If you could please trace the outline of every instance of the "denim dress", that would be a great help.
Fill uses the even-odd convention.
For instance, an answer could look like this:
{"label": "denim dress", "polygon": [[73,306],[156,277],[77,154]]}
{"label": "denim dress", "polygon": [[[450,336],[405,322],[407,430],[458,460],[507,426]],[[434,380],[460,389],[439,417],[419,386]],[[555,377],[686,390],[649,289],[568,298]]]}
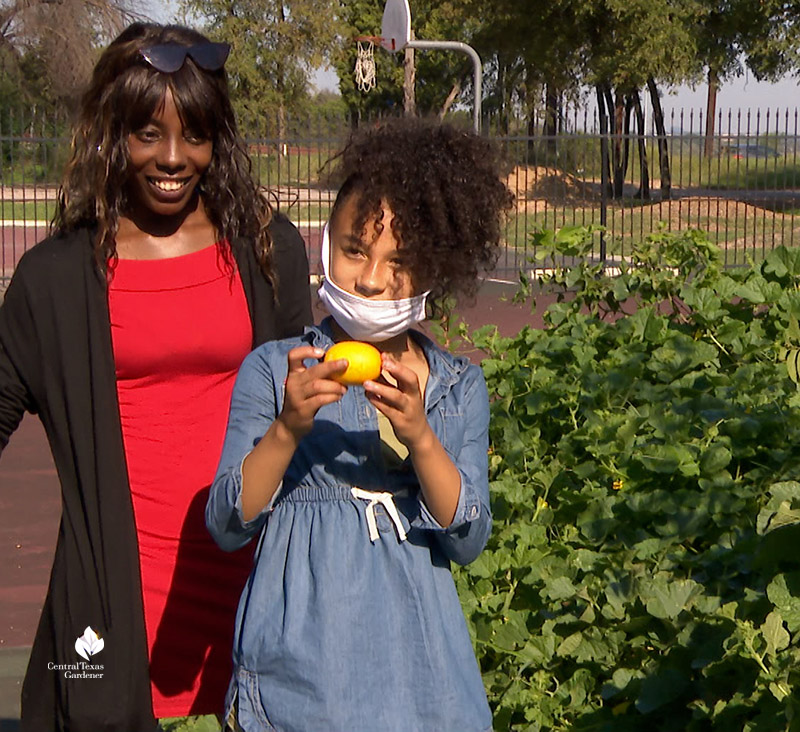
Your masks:
{"label": "denim dress", "polygon": [[256,537],[255,564],[239,603],[233,651],[234,671],[226,703],[226,716],[235,704],[239,725],[246,732],[485,732],[492,727],[491,714],[450,570],[450,560],[463,565],[478,557],[492,530],[488,488],[488,396],[481,369],[444,351],[415,330],[410,332],[427,357],[430,373],[424,396],[428,421],[461,475],[461,490],[454,522],[446,529],[437,523],[423,502],[410,458],[398,467],[387,466],[382,456],[377,413],[360,386],[350,387],[340,401],[320,408],[311,431],[300,443],[272,503],[251,521],[243,521],[241,506],[241,464],[266,431],[282,407],[289,349],[308,344],[327,350],[333,343],[329,319],[298,338],[266,343],[247,356],[237,377],[223,453],[206,509],[207,526],[222,549],[235,550]]}

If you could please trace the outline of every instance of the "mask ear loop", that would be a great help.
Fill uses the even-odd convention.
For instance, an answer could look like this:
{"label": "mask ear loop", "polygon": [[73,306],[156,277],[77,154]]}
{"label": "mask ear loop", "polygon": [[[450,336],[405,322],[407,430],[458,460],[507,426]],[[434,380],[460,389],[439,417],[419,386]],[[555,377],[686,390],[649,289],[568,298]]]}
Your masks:
{"label": "mask ear loop", "polygon": [[321,252],[321,257],[323,272],[325,279],[331,279],[329,273],[331,251],[330,250],[330,236],[329,229],[330,223],[326,222],[323,229]]}

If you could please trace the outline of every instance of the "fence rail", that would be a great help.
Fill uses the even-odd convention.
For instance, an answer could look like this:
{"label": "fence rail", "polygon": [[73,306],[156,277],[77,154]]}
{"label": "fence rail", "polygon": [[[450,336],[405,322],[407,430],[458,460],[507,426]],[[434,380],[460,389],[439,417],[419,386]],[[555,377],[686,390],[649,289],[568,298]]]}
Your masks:
{"label": "fence rail", "polygon": [[[490,119],[485,125],[503,148],[508,162],[508,183],[517,198],[505,229],[505,245],[493,277],[515,280],[520,270],[533,270],[536,253],[530,238],[537,229],[577,225],[605,225],[604,233],[598,234],[596,257],[616,261],[625,257],[632,243],[656,230],[703,229],[723,250],[726,264],[741,265],[779,245],[800,245],[800,178],[798,110],[721,112],[715,118],[715,131],[709,147],[702,112],[680,110],[667,115],[665,137],[655,133],[599,134],[595,118],[586,111],[562,118],[558,135],[528,135],[497,131]],[[0,286],[9,279],[20,256],[45,235],[56,204],[58,180],[69,150],[64,121],[0,109]],[[284,121],[282,125],[269,121],[247,138],[254,172],[274,206],[288,214],[306,239],[312,267],[317,270],[321,228],[332,206],[335,187],[328,178],[326,164],[342,144],[349,128],[345,120],[319,117]],[[667,151],[668,170],[659,163]]]}

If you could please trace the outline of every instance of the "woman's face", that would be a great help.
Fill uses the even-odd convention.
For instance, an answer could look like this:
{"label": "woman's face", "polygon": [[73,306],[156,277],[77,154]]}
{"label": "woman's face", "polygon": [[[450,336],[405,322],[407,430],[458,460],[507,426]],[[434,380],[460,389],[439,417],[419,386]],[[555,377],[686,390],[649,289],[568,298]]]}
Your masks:
{"label": "woman's face", "polygon": [[382,205],[383,216],[381,220],[382,228],[376,226],[376,221],[368,219],[363,237],[354,224],[358,199],[357,195],[351,195],[340,207],[332,223],[331,234],[329,273],[334,282],[344,290],[361,297],[380,300],[394,300],[412,297],[416,292],[411,274],[403,262],[402,251],[398,251],[398,243],[390,226],[395,215],[385,201]]}
{"label": "woman's face", "polygon": [[128,154],[130,169],[128,185],[132,205],[143,212],[163,216],[178,215],[187,207],[202,176],[211,163],[213,146],[211,141],[202,137],[195,131],[183,127],[172,93],[168,87],[161,106],[155,109],[149,122],[128,136]]}

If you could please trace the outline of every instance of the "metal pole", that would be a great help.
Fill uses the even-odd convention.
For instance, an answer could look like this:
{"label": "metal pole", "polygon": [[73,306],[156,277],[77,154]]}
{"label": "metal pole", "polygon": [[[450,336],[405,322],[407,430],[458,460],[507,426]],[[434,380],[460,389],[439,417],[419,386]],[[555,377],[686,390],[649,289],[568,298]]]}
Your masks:
{"label": "metal pole", "polygon": [[473,126],[476,134],[480,134],[481,126],[482,84],[482,65],[478,53],[470,46],[462,42],[411,40],[406,44],[405,48],[415,48],[423,50],[437,49],[442,50],[455,50],[463,52],[470,56],[473,62],[474,72],[474,91],[475,97],[473,113]]}

